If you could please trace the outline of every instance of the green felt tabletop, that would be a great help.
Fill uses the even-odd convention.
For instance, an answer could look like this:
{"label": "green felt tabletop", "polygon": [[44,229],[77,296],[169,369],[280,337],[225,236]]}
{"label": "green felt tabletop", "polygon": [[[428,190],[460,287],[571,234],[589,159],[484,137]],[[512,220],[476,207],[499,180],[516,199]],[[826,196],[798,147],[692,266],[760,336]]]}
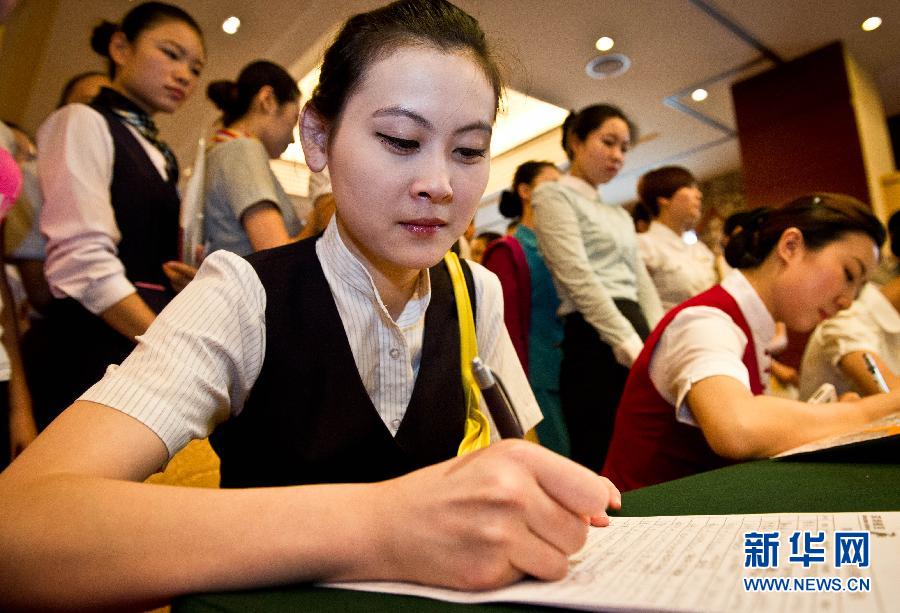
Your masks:
{"label": "green felt tabletop", "polygon": [[[847,464],[764,460],[745,463],[625,493],[621,516],[770,513],[775,512],[831,512],[900,510],[900,464]],[[387,612],[514,612],[548,610],[543,608],[520,605],[493,604],[487,605],[461,605],[413,597],[357,592],[299,585],[263,590],[197,595],[181,598],[173,603],[172,612],[255,612],[303,611],[352,613]]]}
{"label": "green felt tabletop", "polygon": [[900,464],[847,464],[764,460],[744,463],[629,492],[623,495],[622,516],[771,513],[780,512],[827,512],[900,510]]}

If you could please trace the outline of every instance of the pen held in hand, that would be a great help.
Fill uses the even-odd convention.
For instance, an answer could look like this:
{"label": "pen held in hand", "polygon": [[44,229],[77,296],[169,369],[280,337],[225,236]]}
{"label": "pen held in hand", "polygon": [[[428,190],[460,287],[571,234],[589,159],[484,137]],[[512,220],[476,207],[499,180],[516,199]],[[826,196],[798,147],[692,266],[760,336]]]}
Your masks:
{"label": "pen held in hand", "polygon": [[483,363],[478,356],[472,359],[472,371],[499,434],[501,438],[523,438],[524,434],[510,400],[500,381],[487,365]]}
{"label": "pen held in hand", "polygon": [[867,368],[874,381],[882,393],[888,393],[890,390],[880,370],[872,357],[869,353],[863,353],[863,359]]}

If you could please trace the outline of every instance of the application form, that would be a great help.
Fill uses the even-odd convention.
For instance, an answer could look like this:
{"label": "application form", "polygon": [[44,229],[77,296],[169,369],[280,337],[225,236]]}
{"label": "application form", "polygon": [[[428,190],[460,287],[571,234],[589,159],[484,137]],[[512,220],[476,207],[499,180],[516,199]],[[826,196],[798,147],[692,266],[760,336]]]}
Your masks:
{"label": "application form", "polygon": [[331,587],[412,595],[463,603],[511,602],[605,611],[721,611],[731,613],[767,611],[816,611],[891,612],[900,607],[900,512],[773,514],[631,517],[614,517],[609,528],[591,528],[585,547],[571,558],[568,576],[554,583],[527,579],[503,589],[481,592],[465,592],[401,583],[374,582],[327,584]]}

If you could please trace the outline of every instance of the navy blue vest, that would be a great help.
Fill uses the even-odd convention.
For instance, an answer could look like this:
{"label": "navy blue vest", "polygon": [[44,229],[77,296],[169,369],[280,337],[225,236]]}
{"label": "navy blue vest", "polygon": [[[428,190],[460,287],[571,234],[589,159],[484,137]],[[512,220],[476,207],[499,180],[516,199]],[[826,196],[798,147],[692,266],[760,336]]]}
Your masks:
{"label": "navy blue vest", "polygon": [[118,245],[118,257],[124,265],[127,278],[133,282],[145,282],[170,287],[161,267],[166,261],[178,259],[179,217],[180,201],[176,186],[177,176],[164,180],[140,143],[115,112],[106,107],[94,104],[93,108],[103,115],[107,122],[115,150],[110,197],[121,239]]}
{"label": "navy blue vest", "polygon": [[[454,457],[464,433],[466,413],[461,381],[458,318],[449,274],[442,262],[430,270],[432,296],[426,313],[421,363],[410,402],[396,436],[392,436],[371,402],[358,372],[338,311],[315,251],[315,238],[248,256],[266,292],[266,353],[260,375],[239,415],[222,424],[210,438],[221,459],[222,487],[274,486],[315,483],[368,482],[384,480]],[[471,299],[475,296],[470,268],[463,266]]]}
{"label": "navy blue vest", "polygon": [[[106,119],[114,148],[113,172],[110,187],[110,201],[121,237],[117,256],[124,265],[126,277],[133,283],[141,282],[164,286],[165,291],[146,290],[138,286],[138,294],[158,313],[174,294],[162,270],[162,263],[177,258],[180,203],[174,180],[164,180],[140,143],[114,112],[105,106],[95,103],[92,107]],[[29,374],[36,383],[32,396],[34,412],[42,428],[88,388],[103,376],[109,364],[120,363],[135,347],[134,342],[119,333],[72,298],[54,299],[48,309],[47,318],[32,325],[24,342]],[[49,373],[46,384],[40,372]]]}

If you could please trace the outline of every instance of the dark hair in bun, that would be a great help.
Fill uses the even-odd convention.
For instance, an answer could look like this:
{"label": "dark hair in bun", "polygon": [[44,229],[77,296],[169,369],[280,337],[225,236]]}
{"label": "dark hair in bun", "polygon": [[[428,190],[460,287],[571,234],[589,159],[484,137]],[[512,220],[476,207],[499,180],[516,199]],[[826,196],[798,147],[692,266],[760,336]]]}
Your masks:
{"label": "dark hair in bun", "polygon": [[577,136],[580,141],[586,140],[589,134],[603,125],[610,118],[620,118],[627,124],[632,142],[637,140],[638,135],[636,126],[631,122],[621,109],[615,106],[604,104],[596,104],[584,108],[577,112],[573,110],[566,118],[562,126],[562,137],[561,144],[569,160],[573,160],[574,154],[569,143],[569,138],[573,135]]}
{"label": "dark hair in bun", "polygon": [[523,184],[527,185],[531,185],[543,169],[549,167],[555,168],[554,163],[547,161],[529,161],[520,165],[516,170],[513,180],[512,186],[510,190],[504,190],[501,194],[499,205],[499,210],[502,215],[508,218],[516,218],[521,216],[523,212],[523,203],[518,192],[518,187]]}
{"label": "dark hair in bun", "polygon": [[398,0],[373,11],[358,14],[348,19],[324,55],[319,81],[308,104],[324,119],[331,122],[338,119],[348,98],[362,81],[372,64],[404,46],[424,46],[448,53],[465,52],[480,65],[493,88],[498,105],[502,89],[502,78],[485,35],[475,18],[446,0]]}
{"label": "dark hair in bun", "polygon": [[298,100],[300,93],[296,82],[284,68],[271,62],[260,60],[247,65],[241,72],[236,82],[224,80],[211,83],[207,89],[207,97],[223,112],[222,123],[228,127],[247,113],[254,98],[263,87],[270,86],[279,104]]}
{"label": "dark hair in bun", "polygon": [[203,36],[200,26],[187,12],[176,6],[160,2],[146,2],[132,8],[123,18],[121,24],[116,24],[105,20],[94,28],[90,41],[92,49],[100,55],[109,59],[108,73],[111,79],[115,78],[115,65],[112,61],[109,54],[109,48],[112,37],[116,32],[121,31],[129,42],[134,42],[142,32],[165,21],[178,21],[187,25],[195,31],[202,40]]}
{"label": "dark hair in bun", "polygon": [[821,193],[801,197],[779,208],[763,207],[741,214],[736,227],[730,235],[725,251],[725,258],[732,267],[743,269],[760,266],[777,244],[784,232],[791,227],[801,230],[806,248],[815,251],[851,232],[865,233],[878,247],[885,241],[885,229],[866,204],[848,195]]}

